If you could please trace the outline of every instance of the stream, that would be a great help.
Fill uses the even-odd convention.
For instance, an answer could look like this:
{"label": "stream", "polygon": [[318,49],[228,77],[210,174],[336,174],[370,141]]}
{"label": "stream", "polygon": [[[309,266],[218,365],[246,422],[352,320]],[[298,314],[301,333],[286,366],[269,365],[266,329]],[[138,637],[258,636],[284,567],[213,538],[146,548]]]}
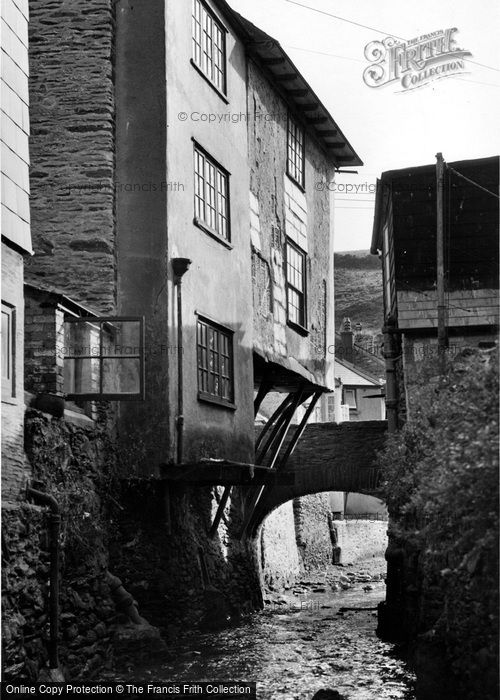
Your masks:
{"label": "stream", "polygon": [[[347,700],[380,700],[397,699],[414,700],[413,677],[402,660],[394,654],[394,645],[380,641],[375,634],[377,622],[375,606],[385,597],[385,583],[379,580],[365,591],[361,582],[344,591],[307,592],[299,597],[287,593],[260,612],[251,614],[237,625],[216,632],[188,633],[174,645],[169,644],[169,659],[129,666],[114,673],[115,681],[141,683],[176,681],[256,681],[258,700],[310,700],[317,690],[328,688],[336,690]],[[340,608],[358,608],[344,613]]]}

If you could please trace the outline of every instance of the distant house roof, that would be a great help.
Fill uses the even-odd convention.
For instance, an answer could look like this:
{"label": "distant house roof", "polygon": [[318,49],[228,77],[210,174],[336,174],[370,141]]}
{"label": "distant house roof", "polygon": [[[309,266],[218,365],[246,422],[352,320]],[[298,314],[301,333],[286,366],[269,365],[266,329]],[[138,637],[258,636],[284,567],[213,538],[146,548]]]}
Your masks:
{"label": "distant house roof", "polygon": [[335,333],[335,358],[347,364],[347,366],[352,366],[372,377],[385,376],[385,362],[382,356],[374,353],[353,342],[352,350],[344,348],[341,333]]}
{"label": "distant house roof", "polygon": [[381,377],[375,377],[361,370],[357,367],[343,360],[335,359],[335,378],[340,380],[343,386],[372,387],[382,387],[384,383]]}
{"label": "distant house roof", "polygon": [[225,0],[212,0],[215,6],[227,17],[245,43],[247,51],[258,63],[263,72],[273,84],[286,102],[300,115],[310,134],[317,139],[335,166],[359,166],[363,164],[335,121],[278,41],[256,26],[231,8]]}

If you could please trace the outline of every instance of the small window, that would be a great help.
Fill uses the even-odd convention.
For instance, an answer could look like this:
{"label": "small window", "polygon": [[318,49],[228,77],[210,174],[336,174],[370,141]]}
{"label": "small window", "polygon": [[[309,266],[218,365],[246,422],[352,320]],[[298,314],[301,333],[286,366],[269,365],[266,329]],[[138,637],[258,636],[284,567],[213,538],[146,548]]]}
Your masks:
{"label": "small window", "polygon": [[193,62],[219,91],[225,94],[226,90],[226,61],[225,30],[218,20],[201,0],[193,0],[192,19],[192,32]]}
{"label": "small window", "polygon": [[2,344],[2,398],[9,399],[15,397],[15,308],[2,302],[2,324],[1,328]]}
{"label": "small window", "polygon": [[286,277],[287,299],[287,318],[289,322],[302,328],[306,329],[306,253],[288,239],[286,242]]}
{"label": "small window", "polygon": [[66,396],[71,399],[102,400],[135,400],[144,398],[144,330],[142,318],[75,318],[65,320],[64,361],[64,386]]}
{"label": "small window", "polygon": [[210,233],[214,233],[226,241],[230,242],[229,207],[229,189],[228,174],[200,148],[195,146],[194,153],[195,193],[195,222],[208,228]]}
{"label": "small window", "polygon": [[287,141],[287,174],[304,189],[304,130],[289,113],[288,118]]}
{"label": "small window", "polygon": [[356,398],[356,389],[344,389],[344,399],[343,403],[349,406],[349,409],[357,409]]}
{"label": "small window", "polygon": [[197,324],[198,383],[199,398],[219,403],[232,405],[234,401],[233,337],[233,332],[199,317]]}

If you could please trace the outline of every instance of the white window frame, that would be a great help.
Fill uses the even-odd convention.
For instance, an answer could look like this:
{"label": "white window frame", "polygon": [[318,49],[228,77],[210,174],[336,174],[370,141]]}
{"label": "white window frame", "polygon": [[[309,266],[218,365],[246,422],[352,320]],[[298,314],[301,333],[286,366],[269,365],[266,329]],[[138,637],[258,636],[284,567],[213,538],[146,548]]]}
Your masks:
{"label": "white window frame", "polygon": [[287,123],[287,175],[298,184],[300,188],[305,189],[305,130],[289,112]]}
{"label": "white window frame", "polygon": [[226,35],[227,31],[220,21],[203,0],[192,0],[192,63],[218,92],[225,96],[227,87]]}
{"label": "white window frame", "polygon": [[194,223],[202,228],[208,233],[227,245],[231,243],[230,197],[229,174],[223,167],[198,144],[194,141]]}

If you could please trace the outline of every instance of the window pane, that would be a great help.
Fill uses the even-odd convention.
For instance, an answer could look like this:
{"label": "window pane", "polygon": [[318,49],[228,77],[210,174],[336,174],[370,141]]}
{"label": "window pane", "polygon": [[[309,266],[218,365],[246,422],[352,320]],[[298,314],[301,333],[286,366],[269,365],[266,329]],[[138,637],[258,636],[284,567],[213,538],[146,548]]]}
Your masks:
{"label": "window pane", "polygon": [[103,360],[103,392],[110,394],[138,394],[140,391],[140,358],[108,358]]}
{"label": "window pane", "polygon": [[98,394],[100,390],[100,372],[99,368],[100,362],[98,358],[84,358],[78,359],[66,358],[64,362],[64,380],[65,392],[68,394],[86,394],[93,393]]}
{"label": "window pane", "polygon": [[228,220],[229,203],[228,196],[228,176],[215,162],[195,148],[195,216],[207,226],[226,240],[230,239]]}
{"label": "window pane", "polygon": [[99,322],[69,321],[64,323],[65,342],[64,340],[65,352],[65,356],[74,357],[80,357],[84,356],[91,357],[98,357],[100,352],[100,326]]}
{"label": "window pane", "polygon": [[232,337],[231,333],[210,325],[206,322],[198,320],[198,391],[232,402],[233,396]]}
{"label": "window pane", "polygon": [[289,115],[288,121],[287,140],[287,151],[288,155],[287,162],[287,173],[303,187],[304,179],[303,171],[304,167],[304,135],[302,127]]}
{"label": "window pane", "polygon": [[305,311],[305,253],[288,242],[286,243],[286,271],[287,293],[287,306],[288,320],[304,327],[306,322]]}
{"label": "window pane", "polygon": [[137,321],[125,321],[121,322],[104,323],[102,328],[103,336],[102,356],[124,355],[128,356],[139,355],[141,348],[141,324]]}
{"label": "window pane", "polygon": [[122,394],[126,398],[141,398],[144,357],[143,336],[143,319],[123,319],[119,318],[73,319],[64,323],[65,336],[64,379],[65,393],[69,395],[91,395],[97,399],[106,399],[110,395]]}
{"label": "window pane", "polygon": [[206,7],[198,0],[194,0],[192,15],[192,32],[193,60],[206,76],[222,92],[225,88],[225,37],[223,28],[213,16],[208,12]]}

